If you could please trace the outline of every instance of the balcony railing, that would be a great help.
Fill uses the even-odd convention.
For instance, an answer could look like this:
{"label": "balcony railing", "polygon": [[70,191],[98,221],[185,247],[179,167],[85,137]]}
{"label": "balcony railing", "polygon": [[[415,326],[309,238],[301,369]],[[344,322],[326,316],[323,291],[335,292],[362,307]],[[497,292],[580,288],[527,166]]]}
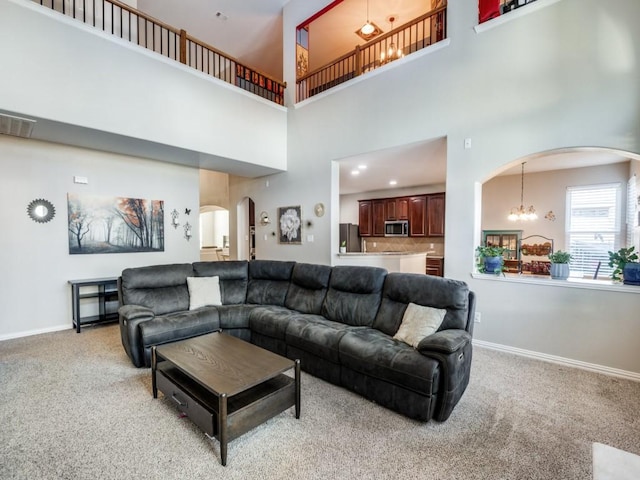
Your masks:
{"label": "balcony railing", "polygon": [[296,96],[298,102],[306,99],[358,76],[380,67],[398,58],[415,52],[442,40],[446,38],[446,19],[447,5],[445,1],[442,6],[431,11],[363,45],[356,48],[328,64],[298,78],[296,82]]}
{"label": "balcony railing", "polygon": [[186,65],[281,105],[284,105],[284,91],[286,84],[240,62],[234,58],[191,36],[184,30],[179,30],[116,0],[31,0],[36,3],[54,10],[128,41]]}

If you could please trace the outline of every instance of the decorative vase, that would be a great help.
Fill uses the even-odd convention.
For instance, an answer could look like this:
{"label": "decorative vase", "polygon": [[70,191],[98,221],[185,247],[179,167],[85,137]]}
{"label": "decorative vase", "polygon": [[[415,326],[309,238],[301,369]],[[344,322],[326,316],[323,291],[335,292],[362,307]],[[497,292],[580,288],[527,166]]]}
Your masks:
{"label": "decorative vase", "polygon": [[570,271],[569,264],[563,263],[551,263],[550,268],[550,274],[552,279],[565,280],[569,277]]}
{"label": "decorative vase", "polygon": [[502,260],[503,260],[502,256],[495,256],[493,257],[485,257],[484,260],[485,273],[493,274],[502,272]]}
{"label": "decorative vase", "polygon": [[623,271],[623,284],[628,285],[640,285],[640,263],[636,262],[630,262],[625,264]]}

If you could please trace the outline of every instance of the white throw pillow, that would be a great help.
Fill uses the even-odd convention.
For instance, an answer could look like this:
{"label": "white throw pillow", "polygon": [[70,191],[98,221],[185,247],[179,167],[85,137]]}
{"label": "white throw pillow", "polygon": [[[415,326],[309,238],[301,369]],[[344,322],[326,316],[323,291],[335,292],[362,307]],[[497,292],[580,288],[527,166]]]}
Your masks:
{"label": "white throw pillow", "polygon": [[400,326],[397,332],[393,338],[404,342],[416,348],[422,339],[436,332],[442,323],[446,313],[446,309],[441,309],[409,303],[406,309]]}
{"label": "white throw pillow", "polygon": [[189,309],[192,310],[205,306],[218,305],[222,305],[219,281],[219,276],[215,276],[211,277],[187,277],[188,288],[190,299],[190,304]]}

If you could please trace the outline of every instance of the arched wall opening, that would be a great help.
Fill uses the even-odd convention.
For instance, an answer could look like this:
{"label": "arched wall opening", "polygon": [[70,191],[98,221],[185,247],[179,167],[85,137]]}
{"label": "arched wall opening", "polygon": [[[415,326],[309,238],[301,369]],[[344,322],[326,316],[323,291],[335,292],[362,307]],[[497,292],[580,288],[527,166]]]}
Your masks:
{"label": "arched wall opening", "polygon": [[211,261],[220,260],[223,255],[228,256],[229,248],[229,211],[222,207],[215,205],[205,205],[200,208],[199,220],[200,244],[200,257],[202,261]]}
{"label": "arched wall opening", "polygon": [[[548,276],[548,245],[555,251],[562,250],[572,253],[572,277],[607,279],[611,272],[607,264],[608,251],[633,245],[640,249],[640,231],[638,213],[638,179],[640,175],[640,157],[633,153],[601,148],[569,148],[538,153],[514,160],[496,170],[493,175],[482,183],[480,198],[481,206],[479,218],[478,244],[499,243],[509,249],[505,254],[505,268],[507,273]],[[601,185],[617,186],[616,211],[595,197],[595,193]],[[526,209],[533,206],[539,218],[532,221],[512,221],[508,219],[510,212],[522,204]],[[580,191],[584,193],[583,203],[578,206],[576,196]],[[524,162],[524,177],[521,169]]]}

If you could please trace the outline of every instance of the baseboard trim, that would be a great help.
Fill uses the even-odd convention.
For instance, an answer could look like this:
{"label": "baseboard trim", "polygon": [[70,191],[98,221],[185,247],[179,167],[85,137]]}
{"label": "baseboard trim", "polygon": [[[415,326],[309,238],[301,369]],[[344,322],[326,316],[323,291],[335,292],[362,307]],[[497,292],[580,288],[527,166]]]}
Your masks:
{"label": "baseboard trim", "polygon": [[8,340],[46,333],[51,333],[59,331],[66,330],[72,328],[72,327],[66,324],[65,325],[61,325],[42,329],[32,330],[3,335],[0,335],[0,341]]}
{"label": "baseboard trim", "polygon": [[603,374],[640,382],[640,373],[622,370],[595,364],[580,361],[567,358],[518,348],[474,339],[473,345],[489,349],[513,354],[526,357],[545,361],[570,367],[577,368]]}

